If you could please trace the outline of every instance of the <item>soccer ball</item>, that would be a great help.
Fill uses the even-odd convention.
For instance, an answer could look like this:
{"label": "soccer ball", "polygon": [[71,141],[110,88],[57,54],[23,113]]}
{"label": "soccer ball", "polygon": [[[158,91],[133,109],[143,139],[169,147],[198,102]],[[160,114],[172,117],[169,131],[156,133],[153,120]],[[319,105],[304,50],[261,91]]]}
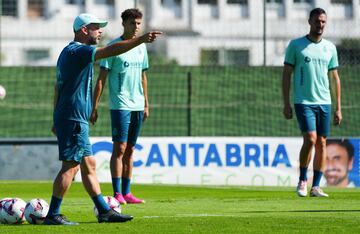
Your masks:
{"label": "soccer ball", "polygon": [[4,222],[2,218],[2,210],[5,203],[6,202],[12,199],[10,198],[4,198],[0,200],[0,223],[4,223]]}
{"label": "soccer ball", "polygon": [[43,222],[44,221],[49,209],[49,205],[48,204],[45,200],[38,198],[37,199],[33,199],[29,201],[26,205],[25,210],[25,219],[31,224],[42,224]]}
{"label": "soccer ball", "polygon": [[[109,206],[112,209],[118,212],[119,213],[121,213],[121,209],[120,204],[114,197],[110,196],[105,196],[103,197],[105,201]],[[94,208],[94,213],[97,218],[98,216],[98,210],[95,205]]]}
{"label": "soccer ball", "polygon": [[5,89],[1,84],[0,87],[0,99],[4,99],[6,95],[6,90]]}
{"label": "soccer ball", "polygon": [[1,219],[2,223],[9,224],[20,224],[24,222],[25,220],[24,216],[24,212],[26,204],[22,199],[18,198],[12,198],[6,200],[2,202],[2,208],[0,214]]}
{"label": "soccer ball", "polygon": [[6,197],[8,198],[2,198],[0,201],[0,211],[2,208],[4,203],[7,201],[11,200],[13,198]]}

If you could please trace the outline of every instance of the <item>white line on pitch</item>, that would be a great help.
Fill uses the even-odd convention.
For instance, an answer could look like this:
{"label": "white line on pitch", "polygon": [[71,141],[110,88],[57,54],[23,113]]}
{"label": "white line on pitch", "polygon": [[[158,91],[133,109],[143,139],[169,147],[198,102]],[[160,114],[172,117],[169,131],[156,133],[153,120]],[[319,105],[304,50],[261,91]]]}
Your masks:
{"label": "white line on pitch", "polygon": [[192,217],[238,217],[237,215],[233,215],[219,214],[177,214],[179,215],[167,216],[148,216],[138,217],[141,218],[149,219],[164,218],[171,218]]}

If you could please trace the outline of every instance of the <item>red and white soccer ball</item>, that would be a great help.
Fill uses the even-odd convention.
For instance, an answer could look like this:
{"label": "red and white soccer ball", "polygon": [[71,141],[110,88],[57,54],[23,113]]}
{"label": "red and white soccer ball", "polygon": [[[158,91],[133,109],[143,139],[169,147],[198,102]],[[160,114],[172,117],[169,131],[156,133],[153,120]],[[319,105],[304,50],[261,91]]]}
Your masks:
{"label": "red and white soccer ball", "polygon": [[49,209],[49,205],[48,204],[45,200],[38,198],[30,200],[26,205],[25,210],[24,216],[25,214],[25,219],[31,224],[42,224],[44,221]]}
{"label": "red and white soccer ball", "polygon": [[5,98],[6,94],[6,90],[1,84],[0,86],[0,100]]}
{"label": "red and white soccer ball", "polygon": [[1,222],[1,223],[8,224],[20,224],[24,222],[25,221],[24,214],[26,203],[22,199],[18,198],[9,198],[11,199],[6,199],[1,202],[0,218]]}
{"label": "red and white soccer ball", "polygon": [[[119,202],[114,197],[110,196],[105,196],[103,197],[105,201],[109,206],[112,209],[120,213],[121,213],[121,207]],[[94,208],[94,213],[97,218],[98,216],[98,210],[95,205]]]}

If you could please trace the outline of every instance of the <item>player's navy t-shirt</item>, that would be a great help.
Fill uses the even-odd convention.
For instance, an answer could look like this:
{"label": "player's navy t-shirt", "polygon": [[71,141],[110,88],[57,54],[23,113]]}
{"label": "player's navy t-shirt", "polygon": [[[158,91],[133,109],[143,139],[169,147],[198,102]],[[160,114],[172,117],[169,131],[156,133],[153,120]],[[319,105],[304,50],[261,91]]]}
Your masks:
{"label": "player's navy t-shirt", "polygon": [[57,79],[56,83],[58,90],[58,97],[54,112],[54,120],[55,124],[60,120],[72,120],[87,123],[91,114],[92,108],[92,90],[93,68],[93,64],[96,48],[92,46],[85,45],[74,41],[63,49],[58,59],[57,66]]}

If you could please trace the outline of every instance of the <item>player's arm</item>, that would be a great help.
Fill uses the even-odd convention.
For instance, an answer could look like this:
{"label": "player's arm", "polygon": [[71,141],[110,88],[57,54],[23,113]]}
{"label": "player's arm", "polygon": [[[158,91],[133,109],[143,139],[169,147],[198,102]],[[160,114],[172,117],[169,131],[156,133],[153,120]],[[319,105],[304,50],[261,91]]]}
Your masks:
{"label": "player's arm", "polygon": [[143,43],[150,43],[152,42],[162,33],[158,31],[153,31],[145,34],[139,37],[138,37],[128,40],[121,41],[102,48],[97,48],[95,54],[95,60],[97,60],[117,55],[124,53],[133,48]]}
{"label": "player's arm", "polygon": [[282,90],[284,106],[283,110],[283,114],[287,120],[292,118],[292,110],[290,102],[290,84],[291,78],[293,71],[293,67],[287,64],[284,64],[282,78]]}
{"label": "player's arm", "polygon": [[[54,104],[54,111],[55,109],[58,97],[58,87],[56,83],[54,86],[54,101],[53,106]],[[56,134],[56,130],[54,125],[53,124],[51,131],[52,131],[55,136]]]}
{"label": "player's arm", "polygon": [[102,68],[100,68],[100,70],[99,75],[97,80],[95,89],[94,90],[94,94],[92,112],[90,118],[90,122],[93,124],[95,124],[97,120],[98,116],[97,110],[103,90],[103,89],[105,85],[108,72],[106,69]]}
{"label": "player's arm", "polygon": [[145,121],[149,116],[149,103],[148,99],[147,84],[147,76],[146,71],[143,71],[142,74],[142,83],[144,95],[145,102],[144,105],[144,113],[143,120]]}
{"label": "player's arm", "polygon": [[329,75],[332,85],[333,88],[334,86],[334,91],[336,104],[336,108],[334,114],[334,120],[333,120],[335,125],[340,125],[341,121],[342,121],[341,102],[341,84],[337,69],[335,69],[329,71]]}

